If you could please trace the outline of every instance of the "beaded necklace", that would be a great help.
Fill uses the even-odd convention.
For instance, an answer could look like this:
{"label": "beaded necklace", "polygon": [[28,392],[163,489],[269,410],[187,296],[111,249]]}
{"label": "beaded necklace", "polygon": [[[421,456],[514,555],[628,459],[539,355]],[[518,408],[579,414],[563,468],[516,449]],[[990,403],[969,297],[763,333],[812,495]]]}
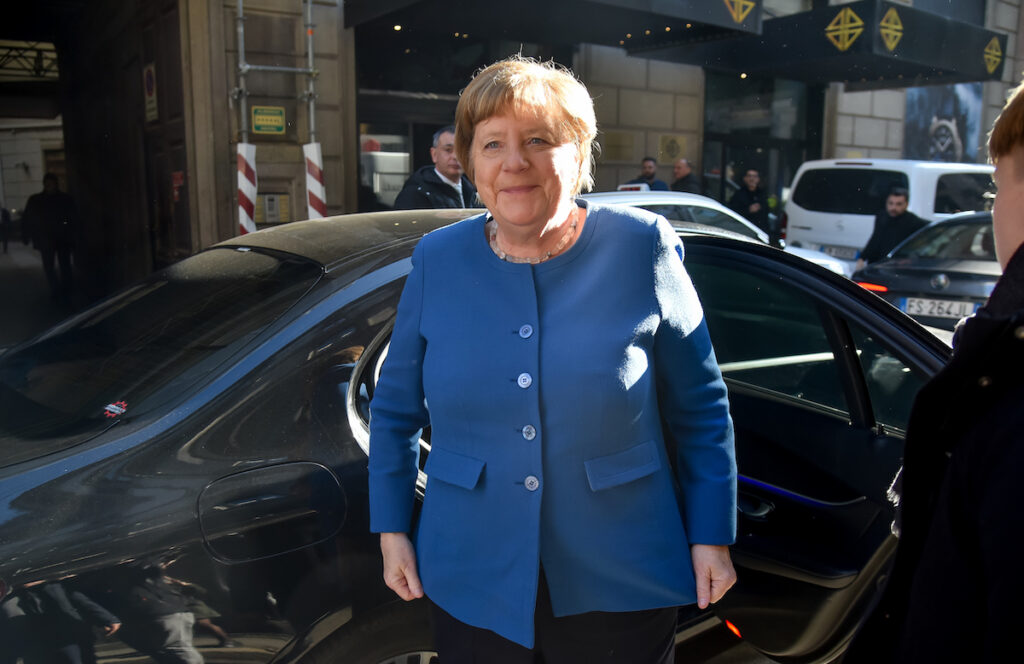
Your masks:
{"label": "beaded necklace", "polygon": [[499,247],[497,240],[497,222],[492,219],[487,224],[489,243],[492,250],[501,260],[512,263],[531,264],[536,264],[546,261],[563,250],[575,234],[577,226],[577,214],[575,209],[572,214],[573,218],[565,232],[554,247],[540,256],[528,257],[521,257],[509,255]]}

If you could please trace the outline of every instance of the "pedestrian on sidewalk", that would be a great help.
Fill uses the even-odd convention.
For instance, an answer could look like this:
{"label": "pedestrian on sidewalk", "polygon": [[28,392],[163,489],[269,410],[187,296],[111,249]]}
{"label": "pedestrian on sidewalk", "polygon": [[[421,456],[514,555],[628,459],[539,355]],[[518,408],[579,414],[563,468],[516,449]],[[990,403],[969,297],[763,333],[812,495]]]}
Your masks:
{"label": "pedestrian on sidewalk", "polygon": [[[29,198],[22,216],[22,223],[27,226],[26,232],[36,250],[40,251],[44,269],[53,300],[70,301],[73,284],[72,260],[77,228],[76,210],[71,196],[60,190],[57,175],[48,172],[43,179],[43,191],[33,195]],[[60,271],[59,280],[53,263],[56,257]]]}

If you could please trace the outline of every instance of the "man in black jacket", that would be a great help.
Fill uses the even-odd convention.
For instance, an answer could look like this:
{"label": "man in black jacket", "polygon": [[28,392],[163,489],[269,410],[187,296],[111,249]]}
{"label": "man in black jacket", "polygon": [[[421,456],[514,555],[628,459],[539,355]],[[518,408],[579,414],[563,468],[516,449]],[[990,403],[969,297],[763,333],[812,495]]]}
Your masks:
{"label": "man in black jacket", "polygon": [[[72,291],[72,257],[77,231],[75,206],[70,195],[60,190],[57,175],[46,172],[43,179],[44,190],[29,197],[22,215],[22,222],[35,248],[40,251],[44,269],[53,299],[69,299]],[[59,281],[54,264],[55,256],[60,269]]]}
{"label": "man in black jacket", "polygon": [[758,169],[748,167],[743,178],[744,186],[735,192],[729,201],[729,207],[749,220],[766,233],[771,233],[768,215],[769,209],[766,192],[760,186],[760,175]]}
{"label": "man in black jacket", "polygon": [[680,158],[673,164],[673,172],[674,180],[671,186],[672,191],[700,194],[701,190],[700,184],[693,173],[692,168],[688,160],[684,158]]}
{"label": "man in black jacket", "polygon": [[866,264],[880,260],[905,239],[918,230],[928,225],[928,222],[908,211],[908,190],[903,188],[893,188],[886,199],[886,209],[878,214],[875,219],[872,234],[856,263],[856,270],[862,269]]}
{"label": "man in black jacket", "polygon": [[953,358],[919,393],[909,420],[903,468],[893,490],[897,495],[899,540],[893,569],[883,597],[855,640],[844,662],[999,662],[1020,652],[1019,632],[1024,580],[1019,554],[1024,547],[1024,515],[1017,503],[1024,466],[1024,313],[1024,132],[1024,86],[1015,89],[990,134],[989,149],[998,188],[993,214],[996,253],[1004,272],[985,305],[956,328]]}
{"label": "man in black jacket", "polygon": [[465,176],[454,152],[454,127],[450,125],[435,132],[430,152],[433,166],[425,166],[416,170],[406,182],[395,201],[395,209],[456,208],[477,207],[475,188]]}

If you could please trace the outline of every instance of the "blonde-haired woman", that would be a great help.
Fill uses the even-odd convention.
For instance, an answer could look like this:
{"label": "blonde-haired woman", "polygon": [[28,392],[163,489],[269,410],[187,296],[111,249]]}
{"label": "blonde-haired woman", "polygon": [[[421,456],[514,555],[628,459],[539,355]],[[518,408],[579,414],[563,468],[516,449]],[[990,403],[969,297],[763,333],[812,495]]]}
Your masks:
{"label": "blonde-haired woman", "polygon": [[[677,605],[716,602],[736,580],[727,549],[735,535],[736,472],[726,390],[715,360],[698,298],[684,269],[682,246],[665,219],[637,210],[588,205],[575,196],[590,185],[596,123],[590,94],[566,69],[515,56],[481,70],[461,95],[456,114],[456,152],[489,212],[429,234],[418,244],[398,312],[389,352],[371,407],[370,499],[372,531],[380,532],[386,582],[406,601],[426,594],[433,604],[438,651],[446,664],[466,662],[627,662],[637,664],[671,661]],[[430,424],[432,447],[425,468],[429,478],[419,523],[412,524],[419,429]]]}

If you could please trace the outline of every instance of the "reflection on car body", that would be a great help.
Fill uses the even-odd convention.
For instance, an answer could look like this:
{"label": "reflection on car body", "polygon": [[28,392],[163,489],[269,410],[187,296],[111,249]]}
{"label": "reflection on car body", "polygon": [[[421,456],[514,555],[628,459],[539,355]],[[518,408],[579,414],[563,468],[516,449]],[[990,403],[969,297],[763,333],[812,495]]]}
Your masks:
{"label": "reflection on car body", "polygon": [[[177,264],[0,357],[0,580],[10,588],[0,610],[0,637],[6,645],[18,623],[22,589],[57,582],[92,599],[132,610],[118,597],[142,584],[175,608],[182,583],[198,586],[233,648],[212,632],[195,629],[192,645],[207,662],[425,661],[434,646],[424,605],[399,602],[381,581],[378,541],[367,529],[367,415],[413,246],[423,233],[466,216],[468,211],[406,211],[301,222],[229,240]],[[733,550],[741,581],[713,611],[681,610],[681,639],[719,616],[735,623],[749,643],[774,656],[820,658],[839,651],[877,587],[892,549],[885,489],[899,465],[907,414],[915,389],[943,364],[950,350],[912,321],[851,282],[801,259],[757,242],[683,231],[687,268],[698,290],[730,392],[740,474],[739,539]],[[136,658],[147,648],[130,633],[100,639],[95,650],[101,664]],[[111,419],[104,407],[119,400],[127,405]],[[429,455],[429,429],[423,435],[421,465]]]}

